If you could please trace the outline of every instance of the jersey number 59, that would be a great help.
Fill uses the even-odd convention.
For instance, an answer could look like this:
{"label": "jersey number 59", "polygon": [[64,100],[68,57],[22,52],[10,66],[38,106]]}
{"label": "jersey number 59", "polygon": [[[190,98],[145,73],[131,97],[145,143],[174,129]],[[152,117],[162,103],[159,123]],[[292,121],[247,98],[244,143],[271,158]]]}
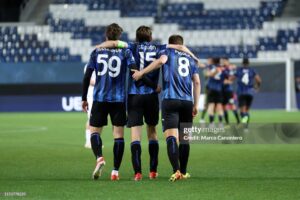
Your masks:
{"label": "jersey number 59", "polygon": [[[113,77],[113,78],[118,76],[120,73],[121,65],[121,61],[119,57],[115,56],[113,56],[108,59],[108,55],[106,54],[99,54],[97,57],[97,63],[102,64],[103,66],[102,71],[100,71],[98,72],[98,76],[102,76],[108,72],[109,76]],[[115,63],[115,65],[112,64]]]}

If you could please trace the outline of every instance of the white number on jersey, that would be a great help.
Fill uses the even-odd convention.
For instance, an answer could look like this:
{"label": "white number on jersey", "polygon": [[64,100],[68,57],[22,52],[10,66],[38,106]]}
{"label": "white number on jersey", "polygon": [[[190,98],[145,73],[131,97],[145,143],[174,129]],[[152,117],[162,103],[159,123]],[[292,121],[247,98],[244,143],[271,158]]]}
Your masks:
{"label": "white number on jersey", "polygon": [[[98,63],[103,65],[103,70],[98,72],[98,76],[102,76],[107,73],[108,69],[109,70],[108,75],[112,77],[116,77],[120,74],[121,66],[121,61],[119,57],[115,56],[110,57],[108,61],[108,63],[105,59],[109,58],[107,54],[99,54],[97,58],[97,61]],[[116,63],[116,65],[114,67],[113,64],[114,60]]]}
{"label": "white number on jersey", "polygon": [[[144,60],[148,61],[146,62],[151,62],[155,60],[156,52],[149,52],[143,53],[145,52],[139,52],[140,58],[140,70],[144,69],[145,65],[144,67],[145,63],[144,65]],[[145,56],[146,54],[146,58]]]}
{"label": "white number on jersey", "polygon": [[179,63],[178,72],[180,76],[185,77],[189,75],[189,66],[190,64],[188,59],[184,57],[179,57],[178,62]]}
{"label": "white number on jersey", "polygon": [[247,73],[245,73],[242,78],[242,82],[246,85],[250,84],[249,83],[249,74]]}

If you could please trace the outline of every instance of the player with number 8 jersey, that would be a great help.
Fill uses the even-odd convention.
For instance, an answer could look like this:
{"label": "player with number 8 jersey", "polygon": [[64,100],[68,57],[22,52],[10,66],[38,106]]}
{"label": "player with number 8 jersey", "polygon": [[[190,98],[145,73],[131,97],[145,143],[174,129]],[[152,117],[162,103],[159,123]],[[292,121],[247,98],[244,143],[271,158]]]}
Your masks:
{"label": "player with number 8 jersey", "polygon": [[[164,134],[166,138],[168,155],[171,164],[173,168],[173,174],[170,179],[170,181],[175,181],[183,178],[187,178],[190,176],[187,172],[187,168],[190,146],[187,140],[184,136],[183,130],[181,126],[183,123],[192,125],[193,117],[197,114],[200,92],[200,81],[197,67],[195,62],[191,55],[181,51],[168,48],[160,53],[159,58],[141,71],[136,71],[133,76],[134,80],[138,80],[146,74],[162,66],[163,82],[162,121]],[[183,45],[183,38],[179,35],[172,35],[169,39],[169,44],[178,44]],[[177,141],[179,141],[179,145],[178,147]]]}

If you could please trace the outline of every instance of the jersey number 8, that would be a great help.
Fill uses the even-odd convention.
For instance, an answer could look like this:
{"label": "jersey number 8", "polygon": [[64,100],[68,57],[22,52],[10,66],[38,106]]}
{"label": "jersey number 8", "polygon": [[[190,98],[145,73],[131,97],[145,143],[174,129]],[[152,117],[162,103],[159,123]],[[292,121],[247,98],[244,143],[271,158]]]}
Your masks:
{"label": "jersey number 8", "polygon": [[[109,68],[109,73],[108,71],[109,76],[113,77],[113,78],[118,76],[120,73],[121,65],[121,61],[119,57],[115,56],[110,57],[107,62],[108,55],[106,54],[99,54],[97,58],[97,63],[102,64],[103,66],[103,70],[98,72],[98,76],[102,76],[107,73],[107,72]],[[113,66],[113,62],[115,61],[115,66]]]}
{"label": "jersey number 8", "polygon": [[188,59],[184,57],[179,57],[178,60],[178,64],[179,64],[178,68],[178,72],[180,76],[185,77],[189,75],[189,66],[190,64]]}

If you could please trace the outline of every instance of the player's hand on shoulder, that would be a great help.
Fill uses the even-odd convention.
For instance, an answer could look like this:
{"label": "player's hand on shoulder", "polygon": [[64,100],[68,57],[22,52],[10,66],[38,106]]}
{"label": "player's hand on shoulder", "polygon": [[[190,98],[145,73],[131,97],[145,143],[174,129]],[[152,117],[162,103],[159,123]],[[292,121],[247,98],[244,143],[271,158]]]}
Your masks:
{"label": "player's hand on shoulder", "polygon": [[84,112],[88,112],[88,102],[86,101],[82,101],[82,109]]}

